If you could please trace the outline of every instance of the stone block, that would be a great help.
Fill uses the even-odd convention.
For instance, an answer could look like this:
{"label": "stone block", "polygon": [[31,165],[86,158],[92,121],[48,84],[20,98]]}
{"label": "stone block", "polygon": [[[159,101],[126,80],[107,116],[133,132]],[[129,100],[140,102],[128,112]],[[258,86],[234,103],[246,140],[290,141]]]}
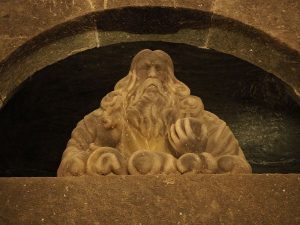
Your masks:
{"label": "stone block", "polygon": [[300,223],[300,188],[300,176],[295,174],[283,175],[242,175],[162,176],[118,176],[96,177],[90,176],[75,178],[0,178],[0,185],[0,224],[58,224],[62,225],[83,224],[194,224],[200,225],[204,224],[208,225],[213,224],[283,224],[296,225]]}
{"label": "stone block", "polygon": [[0,50],[0,62],[12,52],[27,41],[39,34],[57,25],[73,19],[79,16],[81,16],[89,12],[93,11],[93,7],[88,1],[76,0],[44,0],[46,1],[34,0],[30,1],[24,0],[13,0],[9,1],[0,1],[0,38],[5,44],[8,39],[11,45],[6,45],[5,50]]}

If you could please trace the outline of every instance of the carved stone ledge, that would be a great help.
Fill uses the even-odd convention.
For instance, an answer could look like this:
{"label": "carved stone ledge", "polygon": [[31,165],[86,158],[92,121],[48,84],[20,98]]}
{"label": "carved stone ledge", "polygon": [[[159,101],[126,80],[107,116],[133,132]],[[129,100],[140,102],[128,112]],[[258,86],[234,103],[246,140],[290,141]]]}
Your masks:
{"label": "carved stone ledge", "polygon": [[76,178],[0,178],[0,224],[89,224],[219,224],[284,224],[295,225],[300,223],[300,175],[293,174],[285,175],[274,174],[276,175],[266,174],[262,175],[218,175],[164,176],[117,176],[95,177],[88,176]]}

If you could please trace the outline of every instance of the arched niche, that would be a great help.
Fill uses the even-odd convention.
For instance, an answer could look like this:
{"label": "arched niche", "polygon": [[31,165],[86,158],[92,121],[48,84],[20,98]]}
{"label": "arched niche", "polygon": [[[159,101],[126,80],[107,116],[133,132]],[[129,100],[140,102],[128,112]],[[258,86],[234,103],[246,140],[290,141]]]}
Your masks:
{"label": "arched niche", "polygon": [[[201,76],[190,76],[181,71],[179,77],[192,86],[193,92],[203,98],[207,108],[219,115],[229,123],[238,139],[242,138],[242,144],[251,160],[252,166],[256,167],[255,172],[299,172],[297,165],[299,155],[296,150],[300,145],[296,137],[298,133],[299,97],[299,55],[293,46],[275,38],[267,31],[258,26],[250,25],[241,18],[221,14],[211,8],[183,7],[160,6],[155,4],[150,6],[123,6],[106,9],[95,9],[74,17],[65,18],[42,30],[22,44],[0,62],[0,103],[3,118],[0,126],[5,127],[2,131],[2,137],[14,145],[7,145],[1,153],[3,157],[3,175],[25,176],[32,175],[54,175],[60,159],[61,154],[72,129],[81,117],[97,106],[104,94],[111,90],[115,81],[127,72],[117,70],[120,56],[125,57],[127,67],[135,50],[142,46],[153,48],[165,48],[170,51],[176,50],[172,57],[186,57],[178,61],[185,62],[185,70],[189,72],[189,61],[185,61],[191,51],[198,55],[219,56],[222,63],[231,62],[233,56],[253,64],[242,64],[253,72],[240,73],[240,79],[236,76],[241,68],[238,62],[232,79],[223,80],[213,79],[211,83],[206,78],[206,91],[197,88]],[[105,85],[98,83],[84,71],[84,65],[93,65],[106,67],[111,64],[109,76],[101,76],[101,80]],[[80,113],[71,115],[71,111],[65,111],[62,102],[80,95],[77,107]],[[240,97],[240,108],[234,112],[229,104],[220,101],[222,96]],[[50,135],[52,126],[60,129],[53,138],[57,140],[55,150],[47,147],[47,131]],[[79,77],[72,77],[69,72],[74,70],[68,66],[70,62],[77,62],[73,68],[79,68]],[[52,97],[48,99],[47,88],[52,86],[58,88]],[[51,70],[58,71],[60,66],[68,68],[68,72],[62,72],[51,75]],[[119,49],[121,52],[108,60],[104,58],[111,51],[117,53]],[[14,130],[14,138],[6,139],[9,127]],[[201,71],[201,62],[194,61],[193,68]],[[9,171],[10,165],[21,165],[18,171]],[[35,124],[35,118],[42,117],[46,115],[44,122]],[[278,151],[271,158],[267,157],[272,147]],[[94,86],[93,100],[89,102],[89,93]],[[33,153],[20,150],[23,146],[30,150],[32,144]],[[103,59],[98,61],[91,56],[92,52]],[[48,122],[52,116],[65,119]],[[41,108],[37,115],[34,109],[40,103]],[[66,93],[71,95],[61,98],[58,93]],[[27,119],[23,118],[22,110],[26,110]],[[46,133],[40,132],[41,127],[47,127]],[[268,136],[270,131],[273,135],[271,143]],[[19,118],[25,123],[13,123]],[[57,108],[51,108],[51,104],[58,103]],[[258,106],[244,106],[251,102]],[[85,83],[81,80],[84,73],[86,77]],[[247,126],[254,127],[252,131],[247,130]],[[69,79],[76,84],[68,85]],[[50,106],[45,107],[46,98]],[[131,53],[126,55],[121,49]],[[65,74],[69,74],[69,78],[64,79]],[[241,120],[240,113],[246,117]],[[243,114],[242,109],[250,115]],[[224,74],[229,73],[224,68]],[[30,127],[25,127],[28,121]],[[47,164],[47,157],[51,163]],[[223,73],[220,69],[217,74]],[[60,139],[59,134],[65,138]],[[78,94],[73,94],[72,89]]]}
{"label": "arched niche", "polygon": [[300,145],[298,135],[300,131],[300,108],[290,95],[284,83],[275,76],[251,64],[232,56],[211,50],[178,43],[144,41],[140,42],[120,43],[92,49],[81,52],[48,66],[37,72],[23,83],[20,89],[3,108],[0,112],[0,119],[1,165],[0,170],[1,176],[55,176],[64,149],[72,131],[78,121],[85,115],[99,107],[101,98],[112,90],[117,81],[128,73],[132,57],[143,48],[161,49],[169,53],[173,59],[174,63],[176,76],[190,87],[192,94],[201,97],[206,109],[216,114],[227,122],[240,143],[248,160],[251,164],[255,173],[270,173],[274,172],[287,173],[300,171],[299,164],[300,159],[298,149]]}
{"label": "arched niche", "polygon": [[0,104],[4,105],[19,86],[35,72],[45,67],[69,56],[95,47],[101,47],[123,42],[146,41],[162,41],[187,44],[201,48],[206,48],[233,55],[251,63],[273,74],[284,82],[294,99],[299,102],[300,79],[298,75],[299,69],[299,52],[291,45],[270,35],[270,33],[258,26],[250,25],[243,20],[230,15],[226,16],[216,10],[216,6],[205,9],[189,5],[169,5],[161,4],[146,5],[135,3],[136,6],[121,5],[101,8],[88,11],[77,17],[69,16],[43,29],[34,36],[23,43],[0,62]]}

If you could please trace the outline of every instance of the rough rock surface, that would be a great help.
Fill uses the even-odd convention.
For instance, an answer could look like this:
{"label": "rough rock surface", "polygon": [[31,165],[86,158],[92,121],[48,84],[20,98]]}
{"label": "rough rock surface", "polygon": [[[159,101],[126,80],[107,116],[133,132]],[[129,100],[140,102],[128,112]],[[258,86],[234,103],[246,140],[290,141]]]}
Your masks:
{"label": "rough rock surface", "polygon": [[214,49],[218,51],[230,54],[250,62],[273,74],[288,84],[291,88],[291,92],[300,103],[300,85],[299,72],[300,68],[299,43],[300,31],[297,26],[300,20],[299,12],[300,6],[299,1],[288,0],[284,1],[276,0],[259,1],[245,0],[203,0],[187,1],[175,0],[171,1],[163,0],[140,0],[128,1],[106,0],[43,0],[41,4],[39,0],[24,1],[0,1],[0,108],[7,102],[21,83],[37,71],[48,65],[84,50],[123,42],[144,41],[162,41],[188,44],[199,47]]}
{"label": "rough rock surface", "polygon": [[300,175],[293,174],[285,175],[215,175],[193,176],[120,176],[65,178],[0,178],[0,224],[10,225],[25,224],[58,224],[62,225],[83,224],[190,224],[232,224],[284,224],[295,225],[300,223]]}

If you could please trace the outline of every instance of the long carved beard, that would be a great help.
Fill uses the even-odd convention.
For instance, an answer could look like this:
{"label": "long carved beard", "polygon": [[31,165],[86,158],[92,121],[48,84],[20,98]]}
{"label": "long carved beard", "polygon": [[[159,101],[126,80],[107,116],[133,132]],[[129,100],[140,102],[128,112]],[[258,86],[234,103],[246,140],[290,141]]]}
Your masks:
{"label": "long carved beard", "polygon": [[[151,138],[156,137],[159,135],[163,135],[166,133],[166,129],[169,127],[170,123],[174,122],[176,115],[176,107],[174,107],[174,98],[171,92],[165,90],[159,83],[154,80],[149,80],[149,82],[145,82],[133,95],[129,95],[128,104],[126,110],[127,119],[130,124],[135,128],[144,136],[147,138]],[[152,83],[156,83],[156,87],[150,87]]]}

